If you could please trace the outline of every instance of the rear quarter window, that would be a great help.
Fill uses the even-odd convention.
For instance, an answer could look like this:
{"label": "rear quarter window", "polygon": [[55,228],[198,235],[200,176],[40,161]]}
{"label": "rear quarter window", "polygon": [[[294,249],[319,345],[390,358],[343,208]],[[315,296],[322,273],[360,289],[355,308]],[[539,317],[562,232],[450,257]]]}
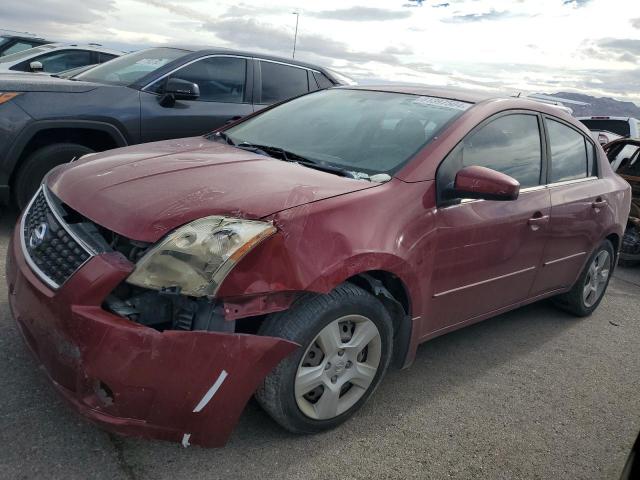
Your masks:
{"label": "rear quarter window", "polygon": [[313,74],[318,84],[320,89],[323,89],[331,87],[334,85],[325,75],[319,72],[313,72]]}

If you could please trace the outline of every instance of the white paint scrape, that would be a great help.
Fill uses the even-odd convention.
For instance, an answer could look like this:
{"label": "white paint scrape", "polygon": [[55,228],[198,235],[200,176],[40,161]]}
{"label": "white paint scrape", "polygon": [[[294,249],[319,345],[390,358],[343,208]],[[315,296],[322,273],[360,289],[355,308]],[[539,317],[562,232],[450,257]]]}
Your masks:
{"label": "white paint scrape", "polygon": [[220,374],[217,379],[211,387],[196,406],[193,411],[193,413],[199,412],[207,405],[218,390],[228,375],[228,374],[224,369]]}
{"label": "white paint scrape", "polygon": [[184,433],[182,440],[182,442],[181,442],[183,447],[186,448],[190,446],[189,440],[191,436],[191,434]]}

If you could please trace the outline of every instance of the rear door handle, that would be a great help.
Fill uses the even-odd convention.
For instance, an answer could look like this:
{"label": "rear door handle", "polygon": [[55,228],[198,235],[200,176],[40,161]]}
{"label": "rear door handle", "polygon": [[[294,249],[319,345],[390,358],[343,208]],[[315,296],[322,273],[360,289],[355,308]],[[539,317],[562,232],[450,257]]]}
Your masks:
{"label": "rear door handle", "polygon": [[533,231],[537,230],[542,226],[548,223],[550,218],[549,215],[544,215],[540,212],[536,212],[536,214],[528,220],[528,224]]}
{"label": "rear door handle", "polygon": [[592,202],[591,206],[595,209],[599,209],[603,208],[608,204],[607,200],[604,200],[600,198],[598,198],[598,199],[593,202]]}

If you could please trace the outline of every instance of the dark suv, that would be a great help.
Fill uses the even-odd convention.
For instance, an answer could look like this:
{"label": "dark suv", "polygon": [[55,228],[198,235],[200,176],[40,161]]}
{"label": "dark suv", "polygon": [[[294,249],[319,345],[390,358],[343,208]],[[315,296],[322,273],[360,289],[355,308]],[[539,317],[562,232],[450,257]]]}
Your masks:
{"label": "dark suv", "polygon": [[69,79],[54,78],[38,75],[0,75],[0,203],[7,204],[12,194],[20,207],[24,206],[36,190],[45,174],[53,167],[92,152],[145,142],[199,135],[274,103],[309,92],[342,83],[334,73],[320,67],[287,59],[224,49],[213,49],[160,47],[134,52],[88,70]]}

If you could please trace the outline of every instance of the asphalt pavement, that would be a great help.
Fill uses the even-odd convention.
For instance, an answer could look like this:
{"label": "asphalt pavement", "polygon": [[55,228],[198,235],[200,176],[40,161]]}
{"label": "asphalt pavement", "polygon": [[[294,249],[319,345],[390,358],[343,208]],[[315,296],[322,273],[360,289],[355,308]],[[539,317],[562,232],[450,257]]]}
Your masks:
{"label": "asphalt pavement", "polygon": [[[578,320],[542,301],[433,340],[420,347],[415,364],[408,370],[390,372],[368,404],[347,423],[335,430],[315,436],[294,436],[280,429],[252,400],[246,409],[228,445],[221,449],[183,448],[179,445],[113,436],[82,420],[61,400],[24,347],[8,310],[6,282],[0,280],[0,479],[58,478],[63,479],[217,479],[251,478],[340,479],[346,478],[497,479],[617,479],[640,426],[640,268],[617,270],[602,304],[593,316]],[[0,222],[0,268],[3,273],[8,238],[16,214],[4,213]]]}

